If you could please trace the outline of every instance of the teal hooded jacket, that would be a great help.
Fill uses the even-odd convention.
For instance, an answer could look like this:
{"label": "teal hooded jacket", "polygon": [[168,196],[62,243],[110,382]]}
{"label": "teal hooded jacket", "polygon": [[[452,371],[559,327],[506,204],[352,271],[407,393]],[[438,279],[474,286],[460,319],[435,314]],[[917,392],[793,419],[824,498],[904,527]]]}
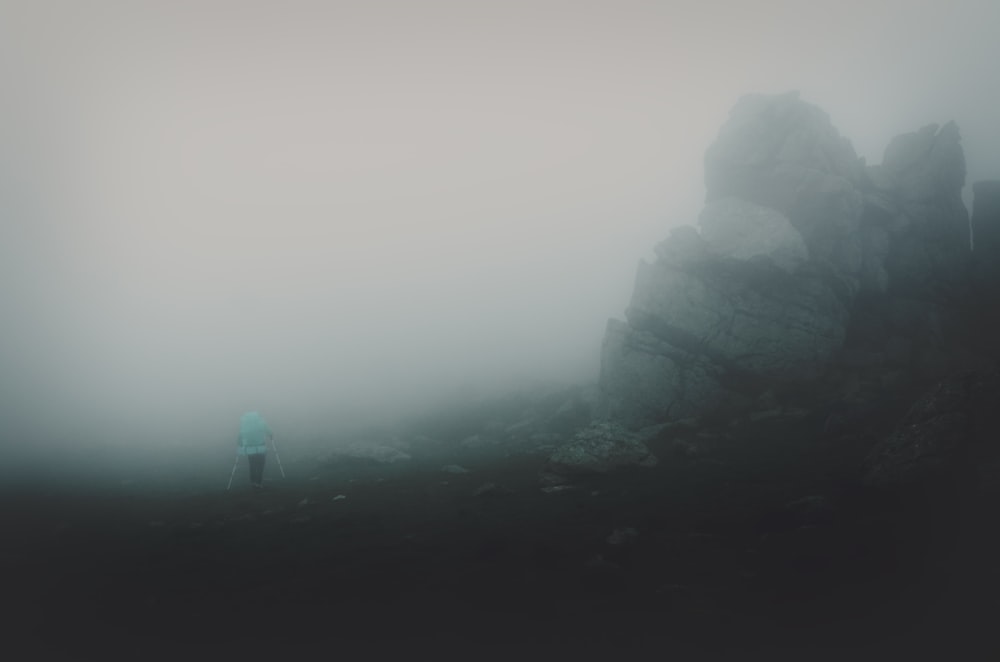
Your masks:
{"label": "teal hooded jacket", "polygon": [[262,417],[256,412],[247,412],[241,417],[238,441],[239,453],[245,455],[265,453],[267,449],[267,443],[273,436],[272,432]]}

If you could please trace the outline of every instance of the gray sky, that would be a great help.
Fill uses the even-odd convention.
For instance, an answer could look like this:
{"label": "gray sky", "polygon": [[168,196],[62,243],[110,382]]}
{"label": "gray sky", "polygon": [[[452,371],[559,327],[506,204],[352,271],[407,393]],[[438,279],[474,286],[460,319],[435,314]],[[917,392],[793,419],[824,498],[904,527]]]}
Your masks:
{"label": "gray sky", "polygon": [[637,264],[675,225],[695,222],[703,197],[702,158],[733,104],[743,93],[799,90],[804,99],[821,106],[869,163],[876,163],[891,136],[933,122],[959,122],[972,180],[1000,177],[997,63],[1000,4],[992,0],[850,0],[840,3],[709,1],[302,2],[194,1],[148,2],[0,0],[0,416],[24,439],[137,439],[134,431],[179,426],[169,436],[191,439],[233,429],[242,410],[256,407],[287,430],[304,430],[323,417],[401,404],[522,379],[591,380],[597,376],[599,347],[607,317],[623,316]]}

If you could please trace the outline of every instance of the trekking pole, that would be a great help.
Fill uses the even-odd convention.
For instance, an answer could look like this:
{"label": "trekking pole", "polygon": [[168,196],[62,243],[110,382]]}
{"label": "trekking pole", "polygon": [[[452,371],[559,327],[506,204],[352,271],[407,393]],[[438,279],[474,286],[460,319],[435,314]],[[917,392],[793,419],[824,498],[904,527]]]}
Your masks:
{"label": "trekking pole", "polygon": [[275,443],[273,436],[271,439],[272,445],[272,449],[273,449],[281,472],[282,478],[285,478],[285,474]]}
{"label": "trekking pole", "polygon": [[237,453],[231,473],[229,481],[227,485],[227,491],[230,490],[234,475],[238,464],[239,458],[239,453]]}

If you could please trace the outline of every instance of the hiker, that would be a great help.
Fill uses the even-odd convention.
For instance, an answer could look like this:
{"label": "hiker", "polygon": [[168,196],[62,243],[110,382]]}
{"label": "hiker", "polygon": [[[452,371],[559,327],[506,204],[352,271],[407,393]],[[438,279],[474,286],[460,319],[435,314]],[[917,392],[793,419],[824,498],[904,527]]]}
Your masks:
{"label": "hiker", "polygon": [[273,433],[260,415],[256,411],[244,413],[241,418],[238,439],[238,449],[239,453],[247,456],[248,460],[251,487],[259,489],[263,487],[263,473],[267,450],[267,443],[273,439]]}

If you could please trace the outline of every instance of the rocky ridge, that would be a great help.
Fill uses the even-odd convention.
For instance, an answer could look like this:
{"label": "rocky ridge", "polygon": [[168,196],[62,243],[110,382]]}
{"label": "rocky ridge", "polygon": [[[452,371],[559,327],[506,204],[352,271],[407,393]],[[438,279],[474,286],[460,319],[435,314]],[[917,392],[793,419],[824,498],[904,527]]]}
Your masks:
{"label": "rocky ridge", "polygon": [[[976,323],[984,306],[995,306],[980,285],[987,267],[973,268],[968,214],[961,197],[967,171],[958,128],[953,122],[929,126],[891,139],[881,165],[867,166],[822,110],[791,95],[752,95],[739,100],[705,157],[706,203],[696,226],[677,227],[655,250],[655,262],[640,262],[625,321],[610,319],[602,348],[599,416],[635,429],[671,420],[723,418],[731,422],[765,408],[763,394],[783,405],[809,408],[871,402],[904,386],[919,390],[955,370],[972,368],[997,357]],[[996,251],[985,229],[978,265],[994,264]]]}

